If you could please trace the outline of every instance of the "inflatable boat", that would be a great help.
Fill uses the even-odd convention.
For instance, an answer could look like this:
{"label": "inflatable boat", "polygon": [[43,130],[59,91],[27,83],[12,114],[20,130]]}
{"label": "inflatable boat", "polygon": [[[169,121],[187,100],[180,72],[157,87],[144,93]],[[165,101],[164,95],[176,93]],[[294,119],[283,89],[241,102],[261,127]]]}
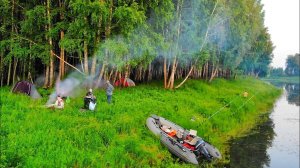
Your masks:
{"label": "inflatable boat", "polygon": [[169,150],[172,153],[178,157],[182,160],[186,162],[194,164],[198,164],[199,159],[204,158],[210,161],[214,159],[221,159],[221,155],[218,149],[213,146],[207,142],[206,142],[200,137],[196,135],[198,131],[194,130],[187,130],[176,124],[162,117],[154,115],[151,115],[146,122],[148,128],[156,135],[160,137],[161,143],[165,145]]}

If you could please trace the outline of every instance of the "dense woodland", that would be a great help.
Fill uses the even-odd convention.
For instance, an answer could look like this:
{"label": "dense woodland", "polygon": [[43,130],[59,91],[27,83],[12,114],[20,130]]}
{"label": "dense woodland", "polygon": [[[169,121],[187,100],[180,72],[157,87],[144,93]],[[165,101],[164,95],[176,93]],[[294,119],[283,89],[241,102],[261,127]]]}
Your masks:
{"label": "dense woodland", "polygon": [[[177,88],[189,78],[202,79],[210,81],[217,77],[232,78],[239,74],[247,74],[259,76],[267,75],[268,67],[272,59],[273,46],[268,31],[264,25],[264,15],[261,2],[257,0],[120,0],[59,0],[55,1],[45,0],[33,0],[29,1],[19,0],[0,0],[1,24],[0,30],[1,80],[1,86],[14,84],[17,80],[25,80],[34,81],[39,77],[43,77],[43,84],[44,88],[53,87],[56,79],[64,79],[70,73],[75,71],[85,76],[92,77],[95,81],[108,80],[114,81],[120,78],[129,77],[137,82],[142,82],[154,80],[163,80],[165,88]],[[174,79],[182,83],[175,86]]]}

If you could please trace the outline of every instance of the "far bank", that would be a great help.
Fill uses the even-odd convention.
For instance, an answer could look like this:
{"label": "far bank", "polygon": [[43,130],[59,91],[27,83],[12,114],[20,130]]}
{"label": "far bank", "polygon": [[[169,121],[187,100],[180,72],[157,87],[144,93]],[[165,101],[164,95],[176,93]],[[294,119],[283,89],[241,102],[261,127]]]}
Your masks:
{"label": "far bank", "polygon": [[285,83],[296,84],[298,83],[299,85],[300,81],[300,77],[298,76],[282,76],[280,77],[272,77],[262,78],[263,82],[264,81],[275,83]]}

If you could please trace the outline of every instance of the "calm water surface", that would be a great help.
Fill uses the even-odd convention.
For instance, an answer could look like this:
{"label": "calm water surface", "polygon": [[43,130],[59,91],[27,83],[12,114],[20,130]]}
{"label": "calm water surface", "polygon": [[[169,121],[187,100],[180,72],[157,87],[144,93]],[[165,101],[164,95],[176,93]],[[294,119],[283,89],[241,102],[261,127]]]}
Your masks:
{"label": "calm water surface", "polygon": [[282,87],[284,91],[280,98],[276,102],[274,107],[271,113],[263,117],[265,122],[253,129],[249,135],[235,140],[231,142],[230,155],[230,167],[237,168],[299,168],[299,97],[299,84],[282,84],[276,86]]}

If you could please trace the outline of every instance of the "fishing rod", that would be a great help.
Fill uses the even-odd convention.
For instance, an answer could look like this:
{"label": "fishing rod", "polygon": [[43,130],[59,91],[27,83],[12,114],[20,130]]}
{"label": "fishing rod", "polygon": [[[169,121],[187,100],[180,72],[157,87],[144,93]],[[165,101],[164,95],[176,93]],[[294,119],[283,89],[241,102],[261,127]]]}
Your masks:
{"label": "fishing rod", "polygon": [[233,114],[234,114],[245,105],[245,104],[253,98],[256,94],[253,95],[239,107],[236,111],[236,112],[232,113]]}
{"label": "fishing rod", "polygon": [[[238,97],[242,94],[239,94],[239,95],[235,97],[235,98],[225,105],[220,108],[218,109],[220,110],[218,110],[211,115],[207,118],[200,124],[202,124],[207,121],[209,120],[217,114],[221,112],[224,108],[228,106],[234,101],[238,98],[240,98]],[[237,110],[238,111],[240,109],[256,95],[256,93],[254,94],[240,106],[239,107]]]}

